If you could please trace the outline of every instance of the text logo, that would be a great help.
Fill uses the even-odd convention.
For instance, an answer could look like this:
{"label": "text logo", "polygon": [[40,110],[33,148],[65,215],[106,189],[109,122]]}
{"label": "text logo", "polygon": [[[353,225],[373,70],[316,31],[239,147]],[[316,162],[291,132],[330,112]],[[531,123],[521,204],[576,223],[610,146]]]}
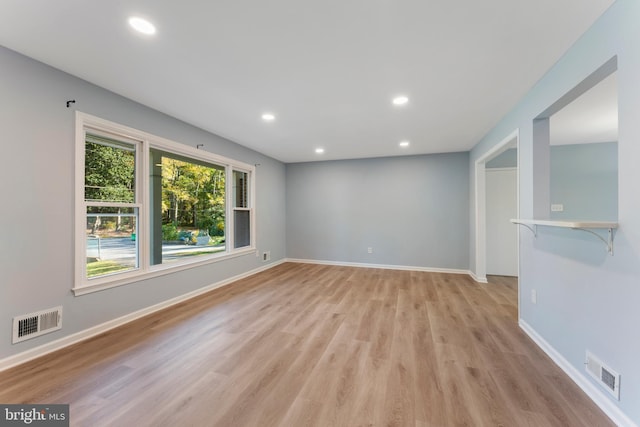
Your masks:
{"label": "text logo", "polygon": [[53,404],[49,405],[43,404],[0,404],[0,427],[19,426],[59,427],[69,427],[69,404]]}

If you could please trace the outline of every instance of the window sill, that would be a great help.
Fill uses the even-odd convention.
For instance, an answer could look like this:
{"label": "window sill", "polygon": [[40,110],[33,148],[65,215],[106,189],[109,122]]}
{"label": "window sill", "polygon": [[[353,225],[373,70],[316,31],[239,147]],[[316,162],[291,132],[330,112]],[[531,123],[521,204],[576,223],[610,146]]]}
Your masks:
{"label": "window sill", "polygon": [[137,271],[125,277],[115,278],[107,282],[102,281],[94,284],[90,282],[84,285],[72,288],[74,295],[79,296],[96,292],[137,282],[178,272],[205,265],[219,262],[256,253],[256,248],[249,247],[244,249],[240,249],[228,254],[215,256],[200,260],[182,263],[177,265],[173,264],[165,266],[158,266],[151,270],[143,272]]}

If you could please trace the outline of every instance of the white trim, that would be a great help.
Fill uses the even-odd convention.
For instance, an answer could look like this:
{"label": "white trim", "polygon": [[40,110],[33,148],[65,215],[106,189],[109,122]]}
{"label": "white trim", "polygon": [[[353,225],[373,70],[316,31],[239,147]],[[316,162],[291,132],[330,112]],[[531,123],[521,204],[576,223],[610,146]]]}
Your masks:
{"label": "white trim", "polygon": [[509,167],[491,168],[486,168],[485,166],[485,172],[492,172],[511,171],[516,171],[519,169],[516,167]]}
{"label": "white trim", "polygon": [[[486,282],[486,170],[491,170],[486,168],[486,162],[507,150],[511,141],[515,139],[515,143],[517,152],[516,168],[516,194],[517,214],[520,218],[520,171],[521,165],[520,156],[521,152],[520,147],[520,143],[519,128],[517,128],[488,151],[477,159],[474,164],[475,176],[475,186],[474,190],[475,204],[475,209],[474,213],[475,221],[475,271],[472,272],[472,277],[477,277],[482,284],[483,278]],[[518,230],[517,237],[518,264],[517,268],[519,278],[520,276],[520,234]],[[520,318],[520,282],[518,279],[518,318]]]}
{"label": "white trim", "polygon": [[488,280],[486,276],[480,277],[476,275],[473,271],[469,271],[469,274],[476,282],[481,283],[488,283]]}
{"label": "white trim", "polygon": [[77,249],[86,244],[85,229],[82,227],[86,226],[86,209],[84,203],[84,182],[80,183],[80,176],[84,181],[85,146],[77,142],[85,138],[85,131],[84,114],[76,110],[75,117],[75,136],[74,145],[75,155],[74,188],[74,246],[73,250],[74,264],[74,285],[85,282],[85,269],[78,267],[86,265],[86,252],[84,253]]}
{"label": "white trim", "polygon": [[250,200],[249,198],[250,218],[250,243],[251,247],[256,249],[257,254],[257,233],[256,194],[256,166],[254,165],[253,169],[249,173],[250,178],[249,185],[250,185],[249,192]]}
{"label": "white trim", "polygon": [[247,248],[230,253],[221,251],[217,256],[216,254],[199,259],[193,260],[186,260],[181,263],[175,263],[164,265],[152,266],[152,269],[142,273],[135,271],[135,274],[120,273],[117,280],[104,281],[72,288],[75,296],[83,295],[108,289],[165,275],[170,274],[208,264],[227,260],[246,255],[257,253],[256,248]]}
{"label": "white trim", "polygon": [[470,270],[455,269],[437,268],[413,266],[391,265],[364,263],[344,262],[338,261],[322,260],[298,259],[286,258],[284,262],[299,263],[314,264],[351,267],[364,268],[370,268],[412,271],[429,272],[441,273],[460,274],[471,275]]}
{"label": "white trim", "polygon": [[234,196],[233,191],[233,168],[231,167],[225,169],[225,239],[226,251],[233,250],[235,244],[235,223],[233,215]]}
{"label": "white trim", "polygon": [[564,372],[568,376],[572,379],[603,412],[618,426],[633,427],[638,427],[613,401],[598,388],[555,349],[526,322],[522,319],[519,319],[519,326]]}
{"label": "white trim", "polygon": [[196,297],[213,290],[233,283],[234,282],[272,268],[277,266],[285,262],[285,260],[280,260],[223,280],[145,308],[59,339],[25,351],[5,358],[0,360],[0,372],[45,355],[85,340],[135,320],[145,316],[172,306]]}
{"label": "white trim", "polygon": [[518,151],[518,167],[517,180],[518,184],[517,195],[518,215],[519,213],[519,156],[520,152],[519,145],[519,129],[516,129],[476,160],[474,165],[475,173],[475,186],[474,190],[475,202],[475,266],[475,274],[479,277],[486,277],[486,221],[485,217],[486,205],[486,184],[485,182],[486,162],[507,150],[510,142],[516,139],[516,148]]}

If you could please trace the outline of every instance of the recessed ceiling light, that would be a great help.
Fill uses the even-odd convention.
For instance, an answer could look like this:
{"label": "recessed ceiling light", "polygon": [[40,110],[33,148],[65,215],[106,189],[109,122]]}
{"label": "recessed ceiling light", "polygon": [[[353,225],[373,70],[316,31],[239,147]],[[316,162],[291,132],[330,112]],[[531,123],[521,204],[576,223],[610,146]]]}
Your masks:
{"label": "recessed ceiling light", "polygon": [[320,154],[324,153],[325,149],[324,151],[324,148],[316,148],[315,151],[315,153]]}
{"label": "recessed ceiling light", "polygon": [[275,115],[274,115],[270,113],[264,113],[262,116],[262,118],[263,120],[268,122],[276,120],[275,119]]}
{"label": "recessed ceiling light", "polygon": [[408,141],[401,141],[399,144],[399,146],[405,148],[409,146],[410,144],[410,142]]}
{"label": "recessed ceiling light", "polygon": [[155,34],[156,30],[155,26],[150,22],[142,18],[138,17],[130,17],[128,22],[130,26],[139,32],[147,35],[151,35]]}
{"label": "recessed ceiling light", "polygon": [[403,105],[407,103],[409,99],[408,98],[407,96],[402,95],[394,98],[393,97],[392,103],[395,105]]}

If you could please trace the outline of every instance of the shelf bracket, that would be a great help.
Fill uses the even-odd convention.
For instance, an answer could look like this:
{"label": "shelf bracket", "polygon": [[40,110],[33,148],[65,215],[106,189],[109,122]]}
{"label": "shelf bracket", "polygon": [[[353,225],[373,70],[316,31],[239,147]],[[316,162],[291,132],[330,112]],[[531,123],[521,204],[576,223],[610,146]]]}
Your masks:
{"label": "shelf bracket", "polygon": [[534,224],[533,227],[528,224],[523,223],[514,221],[513,223],[519,225],[523,226],[527,228],[533,233],[534,237],[537,237],[537,225]]}
{"label": "shelf bracket", "polygon": [[591,234],[595,236],[601,240],[605,245],[608,253],[613,256],[613,230],[612,228],[608,228],[608,239],[603,238],[601,235],[589,229],[582,228],[578,227],[574,227],[573,230],[578,230],[586,232]]}

